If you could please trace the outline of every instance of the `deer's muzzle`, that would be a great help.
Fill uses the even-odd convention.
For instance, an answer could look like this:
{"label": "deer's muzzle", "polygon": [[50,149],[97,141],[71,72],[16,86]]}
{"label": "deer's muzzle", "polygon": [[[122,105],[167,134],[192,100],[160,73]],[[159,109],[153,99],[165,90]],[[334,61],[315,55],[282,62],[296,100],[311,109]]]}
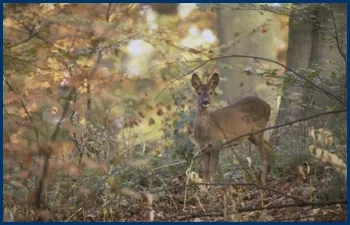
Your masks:
{"label": "deer's muzzle", "polygon": [[207,100],[203,100],[201,104],[202,108],[208,108],[210,106],[210,102]]}

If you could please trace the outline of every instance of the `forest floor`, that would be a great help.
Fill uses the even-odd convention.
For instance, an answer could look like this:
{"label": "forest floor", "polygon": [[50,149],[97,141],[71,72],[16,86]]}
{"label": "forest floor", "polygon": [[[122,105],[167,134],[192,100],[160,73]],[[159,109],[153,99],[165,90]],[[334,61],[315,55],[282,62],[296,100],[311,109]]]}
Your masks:
{"label": "forest floor", "polygon": [[209,186],[199,185],[184,185],[185,181],[179,177],[172,180],[172,184],[169,188],[161,190],[157,193],[164,193],[156,199],[157,191],[152,194],[141,194],[139,199],[126,198],[124,202],[123,206],[110,207],[108,211],[101,210],[101,206],[92,207],[89,209],[84,208],[74,213],[70,210],[61,210],[57,213],[51,214],[55,221],[181,221],[185,222],[226,221],[239,221],[243,222],[252,221],[347,221],[347,213],[346,200],[342,201],[337,201],[327,200],[317,201],[312,199],[306,200],[310,196],[314,196],[316,189],[320,190],[323,187],[313,187],[307,182],[300,179],[291,181],[292,177],[286,177],[277,181],[270,181],[269,185],[264,187],[259,185],[236,182],[228,184],[214,184]]}

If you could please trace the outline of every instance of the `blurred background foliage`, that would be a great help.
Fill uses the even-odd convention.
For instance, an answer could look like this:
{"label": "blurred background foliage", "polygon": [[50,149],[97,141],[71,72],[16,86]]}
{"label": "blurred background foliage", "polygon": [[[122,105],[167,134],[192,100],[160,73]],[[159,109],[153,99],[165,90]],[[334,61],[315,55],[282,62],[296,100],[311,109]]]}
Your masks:
{"label": "blurred background foliage", "polygon": [[[280,124],[324,110],[328,111],[344,107],[346,89],[345,80],[346,34],[344,30],[344,5],[330,6],[278,4],[129,4],[63,4],[5,4],[3,19],[4,38],[3,42],[4,134],[4,215],[7,220],[98,220],[108,221],[121,220],[153,220],[148,208],[155,199],[169,197],[164,190],[157,195],[145,194],[155,190],[189,182],[185,176],[192,168],[197,150],[192,134],[196,106],[189,80],[194,71],[207,79],[213,72],[219,72],[221,79],[215,107],[221,107],[245,95],[257,95],[267,101],[273,109],[269,126]],[[342,163],[346,156],[346,117],[335,116],[295,126],[299,129],[281,129],[268,131],[265,138],[273,140],[277,150],[273,176],[279,177],[291,170],[295,176],[300,176],[300,165],[323,162],[320,156],[311,158],[312,149],[318,147],[318,152],[331,150],[341,166],[340,172],[344,171]],[[233,152],[225,152],[221,157],[223,177],[243,177],[233,170],[238,163]],[[147,215],[130,216],[126,205],[135,205],[145,195],[149,202],[144,204]],[[312,83],[323,88],[311,93],[310,84],[288,72],[283,65],[296,70]],[[325,131],[332,133],[332,143],[327,150],[324,142]],[[252,157],[247,145],[243,145],[243,157]],[[335,94],[328,102],[322,89]],[[315,35],[315,29],[326,31],[331,35]],[[176,209],[175,197],[170,194],[170,200]],[[251,57],[222,57],[231,55],[243,55]],[[253,57],[262,57],[273,61],[260,60]],[[333,43],[330,51],[326,45]],[[333,167],[334,162],[325,161]],[[297,22],[309,21],[306,25]],[[296,39],[302,36],[308,40]],[[340,196],[345,195],[342,188]]]}

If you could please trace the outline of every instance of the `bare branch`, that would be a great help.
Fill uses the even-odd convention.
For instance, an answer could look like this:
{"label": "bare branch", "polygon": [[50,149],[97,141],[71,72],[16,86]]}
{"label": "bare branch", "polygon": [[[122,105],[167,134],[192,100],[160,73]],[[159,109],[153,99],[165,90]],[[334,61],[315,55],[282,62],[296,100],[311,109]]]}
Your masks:
{"label": "bare branch", "polygon": [[[32,117],[27,109],[27,108],[24,103],[20,98],[19,101],[21,106],[24,110],[29,119],[32,124],[33,128],[35,132],[37,144],[39,145],[39,133],[37,128]],[[3,80],[5,84],[9,87],[11,91],[18,95],[20,95],[17,92],[11,85],[5,77],[4,76]]]}
{"label": "bare branch", "polygon": [[241,135],[221,145],[219,149],[223,148],[229,145],[235,141],[243,137],[252,135],[263,132],[268,130],[275,129],[282,127],[288,126],[296,123],[313,119],[319,117],[332,114],[336,114],[343,113],[347,111],[346,109],[341,109],[343,110],[338,110],[326,112],[303,118],[296,120],[283,124],[270,127],[253,132]]}
{"label": "bare branch", "polygon": [[347,200],[338,200],[338,201],[320,202],[315,202],[299,203],[289,204],[273,205],[269,205],[265,207],[246,208],[238,208],[237,211],[240,212],[245,212],[258,211],[272,209],[284,208],[297,207],[316,206],[326,206],[340,204],[347,204]]}
{"label": "bare branch", "polygon": [[185,74],[175,79],[166,85],[158,94],[155,99],[156,101],[160,95],[166,90],[166,88],[178,80],[181,79],[186,76],[192,73],[198,69],[203,66],[210,61],[208,60],[204,62],[195,68],[191,70]]}
{"label": "bare branch", "polygon": [[[211,61],[227,58],[249,58],[257,60],[261,60],[273,63],[278,65],[291,72],[296,76],[304,81],[309,84],[317,90],[326,94],[326,95],[335,99],[340,103],[345,106],[346,106],[346,100],[342,97],[334,95],[334,94],[327,90],[323,88],[318,86],[304,76],[298,73],[293,69],[288,67],[277,61],[265,58],[256,56],[241,55],[233,54],[235,55],[231,55],[214,57],[210,59],[204,61],[198,61],[176,62],[172,62],[175,63],[184,63],[193,62],[202,63],[202,64],[185,74],[176,78],[165,86],[160,92],[157,96],[156,100],[162,92],[171,84],[180,79],[190,74],[207,63]],[[172,63],[167,63],[170,64]]]}
{"label": "bare branch", "polygon": [[[338,200],[340,201],[319,202],[314,202],[289,204],[273,205],[269,205],[265,207],[245,208],[238,208],[237,211],[238,213],[245,212],[257,211],[273,209],[284,208],[297,207],[318,206],[326,206],[340,204],[347,204],[347,200]],[[180,214],[162,219],[162,221],[168,221],[172,219],[183,220],[194,218],[205,217],[209,217],[207,216],[214,217],[220,217],[224,216],[224,213],[216,211],[211,211],[213,212],[197,212],[189,214],[187,213]]]}

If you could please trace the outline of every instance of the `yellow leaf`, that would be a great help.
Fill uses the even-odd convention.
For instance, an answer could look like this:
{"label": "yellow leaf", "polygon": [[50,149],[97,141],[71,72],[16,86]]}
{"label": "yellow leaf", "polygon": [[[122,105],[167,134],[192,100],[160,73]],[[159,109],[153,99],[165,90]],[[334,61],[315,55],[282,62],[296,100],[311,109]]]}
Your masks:
{"label": "yellow leaf", "polygon": [[59,110],[58,109],[56,106],[54,106],[52,107],[50,112],[54,115],[57,115]]}
{"label": "yellow leaf", "polygon": [[299,165],[298,170],[299,170],[299,174],[301,174],[303,180],[304,179],[305,181],[306,177],[306,174],[305,176],[304,170],[302,165]]}
{"label": "yellow leaf", "polygon": [[25,188],[25,186],[21,183],[18,181],[13,180],[9,182],[11,185],[17,188]]}
{"label": "yellow leaf", "polygon": [[141,197],[141,194],[131,189],[127,188],[122,188],[119,190],[121,194],[127,196],[132,197],[138,199],[142,198]]}
{"label": "yellow leaf", "polygon": [[20,117],[23,118],[23,119],[28,117],[28,116],[24,109],[22,107],[19,111]]}
{"label": "yellow leaf", "polygon": [[251,168],[251,163],[252,161],[250,157],[246,157],[246,158],[248,162],[248,166],[251,170],[252,166]]}
{"label": "yellow leaf", "polygon": [[83,94],[87,93],[87,89],[84,87],[79,87],[78,91],[79,93],[83,93]]}
{"label": "yellow leaf", "polygon": [[65,6],[71,4],[69,3],[60,3],[58,4],[61,9],[65,7]]}
{"label": "yellow leaf", "polygon": [[315,137],[315,131],[313,127],[312,127],[310,128],[309,129],[309,137],[310,135],[313,139],[317,139]]}
{"label": "yellow leaf", "polygon": [[80,119],[79,123],[80,125],[85,126],[86,124],[86,120],[87,119],[84,118]]}
{"label": "yellow leaf", "polygon": [[38,106],[35,102],[31,104],[29,108],[29,111],[34,112],[38,111]]}
{"label": "yellow leaf", "polygon": [[327,151],[323,150],[319,148],[315,148],[314,144],[308,147],[310,148],[309,149],[310,153],[314,155],[316,159],[325,164],[329,164],[333,166],[335,170],[341,173],[346,177],[347,171],[346,172],[346,167],[347,167],[343,160],[341,159],[336,155]]}
{"label": "yellow leaf", "polygon": [[3,20],[3,26],[6,27],[13,27],[14,23],[15,24],[13,19],[9,18],[7,18]]}

